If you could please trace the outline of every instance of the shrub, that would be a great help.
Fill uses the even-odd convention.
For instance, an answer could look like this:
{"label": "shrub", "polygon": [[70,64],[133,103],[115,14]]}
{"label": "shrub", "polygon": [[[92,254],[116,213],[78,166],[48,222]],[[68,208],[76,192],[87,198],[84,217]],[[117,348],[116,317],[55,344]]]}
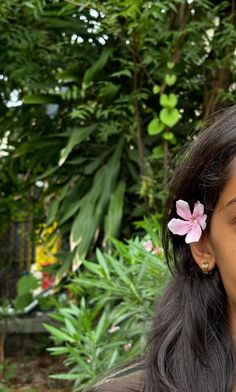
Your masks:
{"label": "shrub", "polygon": [[104,373],[108,368],[125,361],[144,352],[147,332],[153,311],[154,298],[160,294],[169,276],[169,271],[164,261],[162,248],[148,236],[131,240],[125,244],[114,239],[115,250],[114,254],[103,254],[98,248],[96,252],[97,260],[93,262],[85,261],[79,274],[72,275],[70,283],[66,285],[67,293],[67,300],[63,305],[58,301],[56,312],[51,315],[58,323],[57,327],[50,325],[44,325],[52,336],[55,346],[48,349],[52,355],[65,355],[65,362],[69,370],[67,374],[53,375],[52,377],[61,379],[74,380],[74,390],[80,391],[98,375]]}

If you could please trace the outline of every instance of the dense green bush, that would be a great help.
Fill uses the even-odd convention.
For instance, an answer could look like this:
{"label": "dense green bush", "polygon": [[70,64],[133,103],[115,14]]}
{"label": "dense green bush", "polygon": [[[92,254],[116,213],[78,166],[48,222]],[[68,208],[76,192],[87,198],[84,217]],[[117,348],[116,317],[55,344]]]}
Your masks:
{"label": "dense green bush", "polygon": [[[4,157],[0,160],[1,170],[0,181],[1,189],[0,208],[3,221],[16,219],[11,205],[33,209],[34,224],[43,221],[58,223],[57,231],[63,235],[65,247],[74,256],[70,258],[75,266],[85,254],[92,253],[96,246],[109,249],[109,237],[130,238],[134,232],[134,222],[145,214],[149,215],[162,207],[163,196],[167,191],[166,169],[171,158],[188,138],[190,130],[195,131],[202,127],[208,116],[221,106],[235,102],[235,42],[236,38],[234,2],[229,0],[218,2],[211,0],[192,1],[180,0],[166,1],[115,0],[111,2],[100,1],[14,0],[5,0],[1,2],[0,44],[1,54],[0,71],[1,99],[0,112],[0,137],[5,140]],[[40,192],[31,191],[31,203],[27,203],[26,190],[34,187],[36,182],[41,185]]]}
{"label": "dense green bush", "polygon": [[103,254],[98,248],[96,254],[97,258],[96,262],[84,261],[81,273],[71,276],[71,282],[66,286],[67,292],[67,299],[63,298],[57,304],[56,312],[51,316],[58,321],[58,326],[48,325],[46,327],[53,337],[54,346],[48,350],[54,355],[65,355],[65,362],[68,367],[68,373],[53,376],[61,379],[74,380],[74,390],[81,390],[97,376],[105,372],[112,366],[144,353],[147,335],[152,317],[153,311],[154,298],[161,293],[170,273],[163,258],[163,252],[156,240],[147,235],[144,239],[138,238],[129,241],[125,244],[116,240],[114,244],[116,249],[113,255]]}

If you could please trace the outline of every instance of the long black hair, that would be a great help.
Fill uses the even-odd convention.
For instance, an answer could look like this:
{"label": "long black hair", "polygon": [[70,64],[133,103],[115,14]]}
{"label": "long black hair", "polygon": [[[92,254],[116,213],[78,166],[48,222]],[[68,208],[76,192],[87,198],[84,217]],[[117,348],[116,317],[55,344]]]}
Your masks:
{"label": "long black hair", "polygon": [[232,160],[236,157],[236,105],[225,111],[206,129],[197,136],[191,146],[177,163],[170,186],[170,194],[167,204],[163,226],[163,245],[167,261],[172,269],[173,277],[164,295],[157,305],[147,351],[146,368],[146,384],[145,391],[150,392],[232,392],[235,368],[234,350],[230,332],[227,310],[227,297],[217,266],[211,275],[204,275],[193,258],[189,245],[185,243],[183,236],[173,235],[167,228],[168,221],[176,216],[176,201],[180,199],[187,201],[192,209],[194,204],[198,199],[204,205],[207,216],[207,230],[210,230],[212,214],[221,193],[229,179]]}

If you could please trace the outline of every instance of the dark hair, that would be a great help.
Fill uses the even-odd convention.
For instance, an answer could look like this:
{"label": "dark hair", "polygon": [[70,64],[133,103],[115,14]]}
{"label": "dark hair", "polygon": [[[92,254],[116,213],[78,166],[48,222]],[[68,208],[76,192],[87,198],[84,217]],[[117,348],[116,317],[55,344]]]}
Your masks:
{"label": "dark hair", "polygon": [[234,350],[229,328],[227,309],[227,296],[217,267],[210,276],[203,274],[193,258],[189,245],[185,243],[184,237],[171,234],[167,228],[167,222],[176,216],[176,201],[180,199],[187,201],[192,209],[194,203],[198,200],[204,205],[207,216],[207,230],[210,230],[212,213],[221,193],[229,179],[231,162],[236,155],[236,105],[225,111],[206,129],[197,136],[192,145],[186,152],[183,161],[178,163],[170,187],[170,194],[164,219],[163,234],[163,246],[168,264],[174,269],[173,276],[164,295],[158,303],[151,332],[147,351],[146,374],[146,392],[232,392],[234,374]]}

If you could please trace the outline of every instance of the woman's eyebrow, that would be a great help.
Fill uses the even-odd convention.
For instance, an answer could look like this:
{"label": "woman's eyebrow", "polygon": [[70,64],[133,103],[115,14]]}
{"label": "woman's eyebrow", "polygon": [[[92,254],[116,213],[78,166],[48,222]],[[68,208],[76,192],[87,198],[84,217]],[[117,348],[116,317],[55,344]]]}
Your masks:
{"label": "woman's eyebrow", "polygon": [[236,203],[236,197],[235,197],[229,201],[225,206],[224,208],[225,208]]}

